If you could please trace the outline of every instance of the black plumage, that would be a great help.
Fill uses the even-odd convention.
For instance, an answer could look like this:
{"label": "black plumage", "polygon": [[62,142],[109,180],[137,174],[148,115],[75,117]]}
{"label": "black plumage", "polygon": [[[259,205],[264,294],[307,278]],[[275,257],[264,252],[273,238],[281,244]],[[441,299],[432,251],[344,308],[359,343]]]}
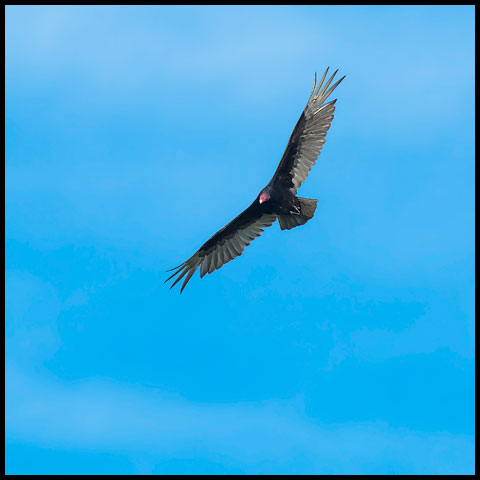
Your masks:
{"label": "black plumage", "polygon": [[270,226],[278,219],[281,230],[290,229],[304,224],[313,217],[317,200],[296,197],[297,190],[306,178],[319,155],[332,121],[336,100],[325,103],[329,96],[345,77],[341,78],[330,87],[337,71],[323,84],[328,72],[328,67],[317,87],[316,76],[310,97],[291,135],[284,153],[273,177],[250,206],[203,244],[195,254],[183,263],[171,270],[173,273],[166,281],[176,277],[171,288],[185,277],[181,289],[183,290],[195,272],[199,267],[201,277],[219,268],[242,253],[246,246],[263,232],[264,228]]}

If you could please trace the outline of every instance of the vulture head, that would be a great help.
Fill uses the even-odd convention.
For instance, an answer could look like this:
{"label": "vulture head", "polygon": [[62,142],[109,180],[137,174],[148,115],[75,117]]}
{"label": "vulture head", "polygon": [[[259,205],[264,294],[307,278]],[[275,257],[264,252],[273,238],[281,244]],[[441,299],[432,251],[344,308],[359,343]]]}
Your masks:
{"label": "vulture head", "polygon": [[261,204],[269,200],[270,198],[270,194],[267,189],[263,189],[259,196],[259,203]]}

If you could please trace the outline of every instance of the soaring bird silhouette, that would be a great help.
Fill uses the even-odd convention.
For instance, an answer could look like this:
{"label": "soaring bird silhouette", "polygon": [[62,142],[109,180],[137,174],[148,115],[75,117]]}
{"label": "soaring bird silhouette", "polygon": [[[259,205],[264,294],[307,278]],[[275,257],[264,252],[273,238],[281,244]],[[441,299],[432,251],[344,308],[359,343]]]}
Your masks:
{"label": "soaring bird silhouette", "polygon": [[313,217],[316,208],[317,200],[298,197],[296,195],[298,189],[306,178],[319,155],[334,116],[336,99],[325,103],[329,96],[345,77],[340,78],[330,87],[338,70],[323,84],[329,69],[327,68],[318,85],[315,76],[313,88],[307,103],[291,135],[287,146],[274,175],[266,187],[262,189],[251,205],[227,225],[216,233],[198,249],[196,253],[183,263],[170,270],[174,272],[165,282],[177,276],[170,288],[174,286],[186,275],[181,288],[181,293],[199,266],[201,277],[218,269],[231,260],[241,255],[243,251],[253,240],[261,235],[265,227],[270,227],[278,218],[281,230],[290,229],[304,224]]}

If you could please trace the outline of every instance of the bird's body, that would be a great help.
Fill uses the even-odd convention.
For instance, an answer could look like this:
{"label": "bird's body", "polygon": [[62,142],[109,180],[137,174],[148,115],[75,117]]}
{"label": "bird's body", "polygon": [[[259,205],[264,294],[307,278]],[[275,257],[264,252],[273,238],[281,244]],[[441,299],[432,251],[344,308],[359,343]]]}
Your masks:
{"label": "bird's body", "polygon": [[294,194],[289,190],[282,188],[274,182],[273,184],[268,184],[259,194],[257,198],[260,200],[261,193],[266,191],[269,196],[269,200],[259,205],[264,208],[265,213],[284,214],[288,214],[295,211],[296,204],[298,203]]}
{"label": "bird's body", "polygon": [[274,175],[268,184],[263,188],[250,206],[202,245],[196,253],[185,262],[174,268],[174,272],[166,281],[177,276],[171,288],[186,276],[181,288],[181,292],[199,267],[201,278],[207,273],[211,273],[242,253],[244,249],[252,240],[261,235],[264,228],[271,225],[278,219],[281,230],[290,229],[304,224],[314,216],[317,200],[297,197],[297,190],[305,179],[320,153],[327,132],[333,119],[335,100],[325,103],[327,98],[343,79],[343,77],[328,89],[336,73],[323,85],[328,69],[317,86],[315,80],[311,95],[293,131],[281,160]]}

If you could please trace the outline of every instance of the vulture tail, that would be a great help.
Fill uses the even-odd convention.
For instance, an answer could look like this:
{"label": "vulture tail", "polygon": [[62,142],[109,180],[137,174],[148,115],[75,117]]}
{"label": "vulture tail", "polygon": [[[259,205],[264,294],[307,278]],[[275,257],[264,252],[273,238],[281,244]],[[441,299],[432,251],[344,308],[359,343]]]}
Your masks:
{"label": "vulture tail", "polygon": [[278,217],[281,230],[290,229],[304,224],[313,217],[317,204],[317,200],[298,197],[297,198],[300,208],[300,214],[279,215]]}

